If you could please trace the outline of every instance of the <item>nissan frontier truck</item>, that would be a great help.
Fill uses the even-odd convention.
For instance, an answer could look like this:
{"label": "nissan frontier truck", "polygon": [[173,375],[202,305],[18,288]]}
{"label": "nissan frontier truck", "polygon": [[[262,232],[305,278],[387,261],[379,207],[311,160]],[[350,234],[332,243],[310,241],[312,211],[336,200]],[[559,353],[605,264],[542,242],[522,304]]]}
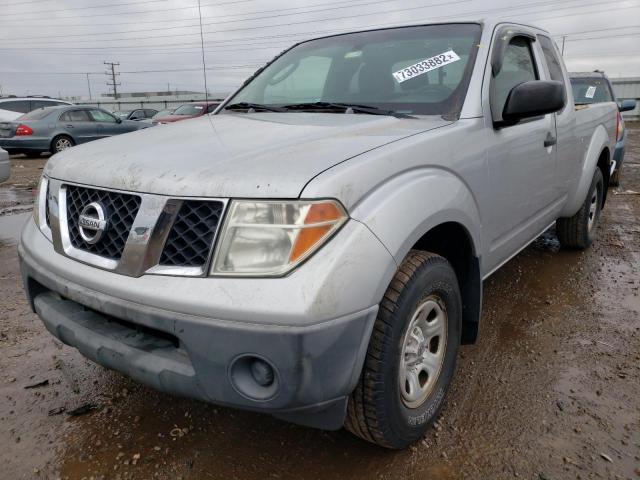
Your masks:
{"label": "nissan frontier truck", "polygon": [[476,342],[480,325],[483,281],[553,224],[564,248],[584,249],[593,242],[606,196],[616,132],[616,105],[611,101],[576,110],[566,69],[550,34],[530,25],[486,20],[414,25],[337,34],[298,43],[258,70],[211,115],[79,146],[51,157],[44,170],[32,219],[23,230],[19,250],[24,285],[32,307],[53,335],[95,362],[156,389],[225,406],[267,413],[291,422],[329,430],[344,427],[365,440],[389,448],[403,448],[421,438],[444,404],[460,345]]}

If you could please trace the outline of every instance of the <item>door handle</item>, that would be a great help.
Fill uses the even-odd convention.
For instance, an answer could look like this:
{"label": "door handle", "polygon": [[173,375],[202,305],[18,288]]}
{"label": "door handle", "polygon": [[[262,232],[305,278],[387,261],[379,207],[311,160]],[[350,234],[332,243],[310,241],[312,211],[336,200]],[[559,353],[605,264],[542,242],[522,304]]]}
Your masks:
{"label": "door handle", "polygon": [[74,128],[74,126],[70,124],[68,124],[67,123],[66,128]]}
{"label": "door handle", "polygon": [[544,147],[547,148],[552,146],[556,144],[557,142],[557,138],[554,136],[549,132],[548,132],[546,137],[544,141]]}

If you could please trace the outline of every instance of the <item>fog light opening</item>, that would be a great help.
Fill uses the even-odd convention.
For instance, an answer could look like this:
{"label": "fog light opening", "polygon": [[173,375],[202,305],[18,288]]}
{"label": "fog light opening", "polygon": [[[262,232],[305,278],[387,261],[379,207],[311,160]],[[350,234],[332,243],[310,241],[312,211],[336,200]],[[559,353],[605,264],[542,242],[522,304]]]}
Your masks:
{"label": "fog light opening", "polygon": [[265,401],[275,397],[279,389],[278,373],[276,369],[270,361],[260,356],[249,354],[245,354],[233,360],[229,369],[229,379],[233,387],[238,393],[247,398],[256,401]]}

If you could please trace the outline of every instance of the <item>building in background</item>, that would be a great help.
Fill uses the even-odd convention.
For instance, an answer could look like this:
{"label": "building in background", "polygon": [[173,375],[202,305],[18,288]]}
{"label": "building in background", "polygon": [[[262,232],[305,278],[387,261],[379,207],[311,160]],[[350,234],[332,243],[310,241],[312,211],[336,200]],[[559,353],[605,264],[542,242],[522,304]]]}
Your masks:
{"label": "building in background", "polygon": [[[158,92],[119,92],[117,101],[111,93],[101,95],[90,99],[85,96],[66,97],[63,99],[77,104],[97,106],[110,111],[130,110],[140,108],[150,108],[159,110],[176,108],[184,103],[205,101],[205,94],[202,92],[190,91],[162,91]],[[213,93],[208,94],[208,101],[213,102],[220,102],[226,97],[228,93]]]}

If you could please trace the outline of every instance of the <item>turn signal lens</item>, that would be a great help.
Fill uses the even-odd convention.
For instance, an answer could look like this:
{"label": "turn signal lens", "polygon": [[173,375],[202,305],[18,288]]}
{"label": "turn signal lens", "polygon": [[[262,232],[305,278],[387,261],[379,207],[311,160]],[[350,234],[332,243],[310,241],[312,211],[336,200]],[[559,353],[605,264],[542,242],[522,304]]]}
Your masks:
{"label": "turn signal lens", "polygon": [[287,202],[265,201],[248,201],[242,200],[231,203],[220,238],[211,274],[218,275],[251,276],[276,276],[286,274],[320,248],[346,221],[348,217],[343,207],[335,200],[317,201],[291,201]]}

